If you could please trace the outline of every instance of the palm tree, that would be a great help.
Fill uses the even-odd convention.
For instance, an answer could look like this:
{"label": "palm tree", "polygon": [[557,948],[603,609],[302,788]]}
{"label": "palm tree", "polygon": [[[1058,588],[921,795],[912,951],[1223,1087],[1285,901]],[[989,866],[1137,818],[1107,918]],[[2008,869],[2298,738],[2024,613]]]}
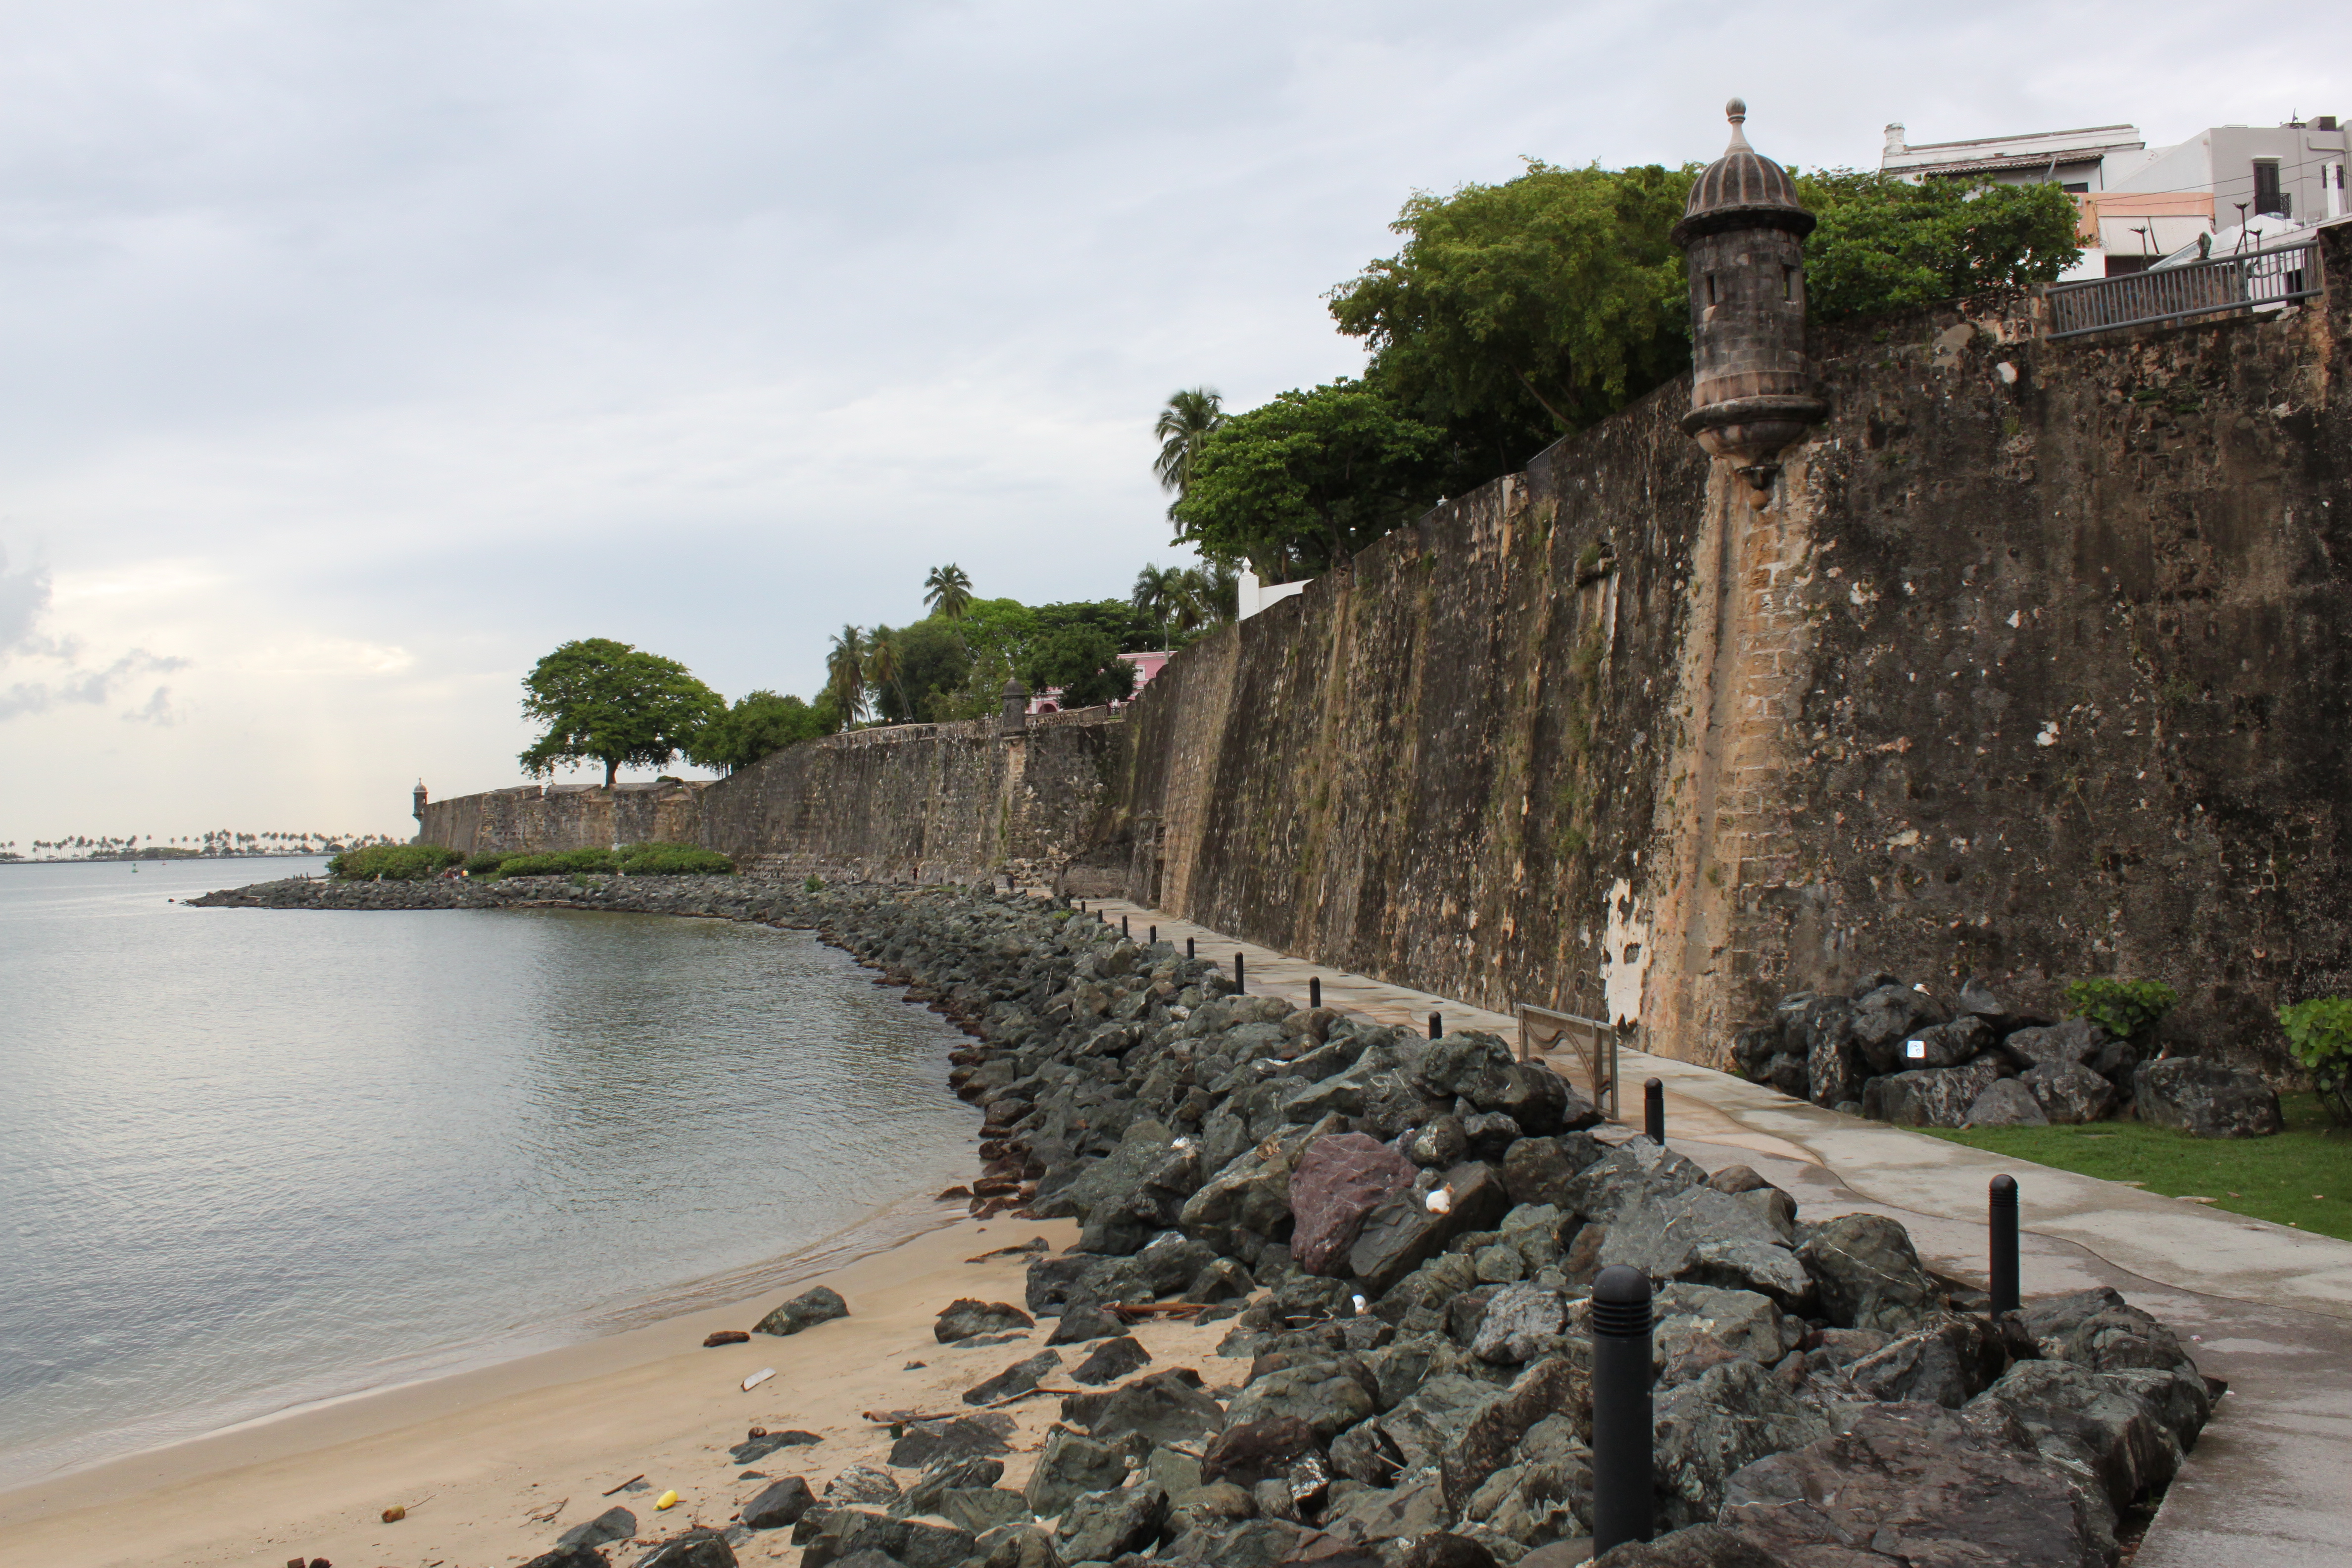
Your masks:
{"label": "palm tree", "polygon": [[846,625],[834,637],[827,660],[828,687],[846,723],[862,717],[866,705],[866,660],[868,650],[864,631],[855,625]]}
{"label": "palm tree", "polygon": [[899,686],[901,660],[896,635],[887,626],[877,626],[868,637],[865,672],[878,696],[886,689],[898,689],[900,711],[906,709],[904,690]]}
{"label": "palm tree", "polygon": [[1162,444],[1153,468],[1163,489],[1174,492],[1180,501],[1189,487],[1193,464],[1203,437],[1224,423],[1221,394],[1204,386],[1173,393],[1158,416],[1152,434]]}
{"label": "palm tree", "polygon": [[1202,567],[1185,572],[1184,596],[1191,617],[1183,629],[1201,625],[1221,625],[1236,619],[1238,612],[1238,577],[1233,564],[1211,560]]}
{"label": "palm tree", "polygon": [[923,600],[937,614],[950,621],[961,619],[973,598],[970,578],[960,566],[951,563],[931,569],[925,581],[926,593]]}
{"label": "palm tree", "polygon": [[1135,611],[1153,620],[1164,645],[1171,617],[1181,616],[1185,608],[1187,574],[1183,569],[1147,565],[1139,572],[1129,600]]}

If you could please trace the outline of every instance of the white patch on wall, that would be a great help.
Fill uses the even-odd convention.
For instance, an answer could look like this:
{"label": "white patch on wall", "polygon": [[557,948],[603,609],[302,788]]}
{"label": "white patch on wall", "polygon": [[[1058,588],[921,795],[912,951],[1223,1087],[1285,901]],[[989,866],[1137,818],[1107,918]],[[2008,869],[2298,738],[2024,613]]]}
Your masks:
{"label": "white patch on wall", "polygon": [[2047,721],[2034,738],[2034,743],[2039,747],[2048,747],[2053,745],[2060,737],[2060,726],[2055,720]]}
{"label": "white patch on wall", "polygon": [[1608,1020],[1614,1025],[1640,1020],[1643,984],[1650,958],[1648,917],[1628,879],[1619,879],[1612,884],[1605,902],[1601,965]]}

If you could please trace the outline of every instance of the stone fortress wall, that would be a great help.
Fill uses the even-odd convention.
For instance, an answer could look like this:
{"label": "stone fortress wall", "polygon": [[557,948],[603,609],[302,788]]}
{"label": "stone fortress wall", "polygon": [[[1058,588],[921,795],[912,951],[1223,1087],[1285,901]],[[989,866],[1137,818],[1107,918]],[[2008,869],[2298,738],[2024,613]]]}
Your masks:
{"label": "stone fortress wall", "polygon": [[[1125,712],[1060,715],[1015,738],[985,722],[865,731],[793,748],[726,780],[667,796],[689,837],[778,871],[958,880],[1001,874],[1098,894],[1117,890],[1253,941],[1492,1007],[1522,1001],[1636,1021],[1649,1048],[1711,1064],[1787,990],[1851,986],[1872,973],[1986,980],[2020,1007],[2053,1008],[2066,980],[2102,973],[2167,981],[2184,999],[2166,1028],[2205,1049],[2265,1049],[2277,1001],[2352,989],[2352,900],[2344,873],[2352,649],[2352,309],[2341,289],[2306,309],[2053,342],[2035,337],[2031,303],[1936,310],[1816,332],[1810,346],[1830,411],[1761,494],[1681,432],[1685,381],[1391,535],[1298,595],[1186,650]],[[551,792],[505,808],[508,792],[428,806],[426,838],[525,833],[590,805]],[[2352,225],[2323,231],[2326,271],[2352,279]]]}

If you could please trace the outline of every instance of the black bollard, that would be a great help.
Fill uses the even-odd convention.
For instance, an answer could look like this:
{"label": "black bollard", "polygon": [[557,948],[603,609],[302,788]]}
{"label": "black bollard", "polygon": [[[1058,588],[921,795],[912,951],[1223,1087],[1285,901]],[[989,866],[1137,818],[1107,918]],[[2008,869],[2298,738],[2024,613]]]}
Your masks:
{"label": "black bollard", "polygon": [[1651,1321],[1652,1287],[1646,1271],[1621,1265],[1601,1270],[1591,1287],[1592,1506],[1592,1551],[1596,1556],[1625,1542],[1645,1542],[1652,1536],[1654,1488]]}
{"label": "black bollard", "polygon": [[1155,924],[1148,928],[1148,945],[1157,945],[1157,929]]}
{"label": "black bollard", "polygon": [[2017,1184],[2013,1178],[2003,1173],[1992,1179],[1990,1188],[1990,1254],[1989,1280],[1990,1310],[1994,1315],[2020,1310],[2019,1206]]}
{"label": "black bollard", "polygon": [[1244,991],[1244,962],[1243,953],[1237,951],[1234,956],[1234,988],[1237,995]]}
{"label": "black bollard", "polygon": [[1121,930],[1123,938],[1129,935],[1129,917],[1123,914],[1121,920]]}
{"label": "black bollard", "polygon": [[1195,961],[1197,957],[1195,938],[1188,936],[1186,940],[1186,955],[1188,961]]}
{"label": "black bollard", "polygon": [[1430,1014],[1428,1026],[1428,1038],[1434,1040],[1443,1035],[1442,1013],[1433,1011]]}
{"label": "black bollard", "polygon": [[1651,1141],[1663,1147],[1665,1142],[1664,1092],[1662,1080],[1652,1077],[1644,1084],[1645,1131]]}
{"label": "black bollard", "polygon": [[1309,984],[1309,996],[1310,1009],[1318,1009],[1322,1006],[1321,985],[1319,976],[1310,976]]}

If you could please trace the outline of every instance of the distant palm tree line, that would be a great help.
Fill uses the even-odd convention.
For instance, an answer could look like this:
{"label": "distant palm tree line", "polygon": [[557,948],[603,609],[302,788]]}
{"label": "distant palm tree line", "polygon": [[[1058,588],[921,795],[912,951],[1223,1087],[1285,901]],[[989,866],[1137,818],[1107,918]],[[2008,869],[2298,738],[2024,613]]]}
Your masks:
{"label": "distant palm tree line", "polygon": [[[57,856],[72,850],[100,858],[138,853],[142,843],[152,849],[178,848],[202,856],[254,855],[298,855],[324,853],[363,845],[404,841],[379,834],[279,831],[247,832],[222,829],[200,834],[163,837],[149,835],[66,835],[51,840],[32,840],[27,847],[32,853]],[[0,841],[0,851],[16,851],[16,840]]]}

